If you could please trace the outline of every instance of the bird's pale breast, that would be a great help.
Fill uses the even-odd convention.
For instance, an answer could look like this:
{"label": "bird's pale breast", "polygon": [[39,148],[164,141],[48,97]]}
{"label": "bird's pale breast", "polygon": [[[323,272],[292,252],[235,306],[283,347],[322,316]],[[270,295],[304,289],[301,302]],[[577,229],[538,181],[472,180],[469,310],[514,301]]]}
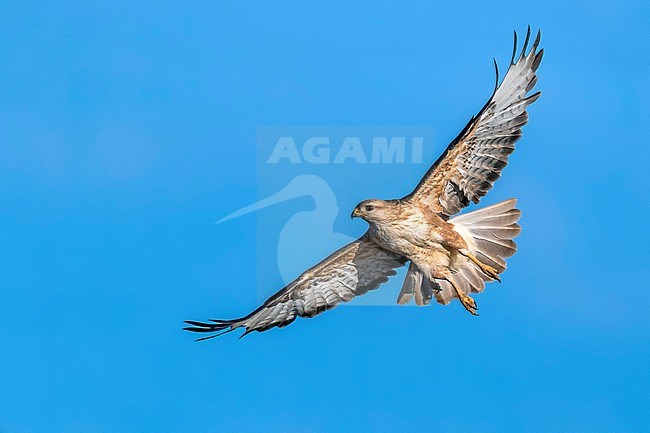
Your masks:
{"label": "bird's pale breast", "polygon": [[[401,208],[398,217],[390,221],[373,223],[370,230],[370,234],[373,240],[380,245],[385,248],[408,257],[412,257],[417,254],[421,253],[423,249],[427,250],[432,248],[436,249],[445,243],[445,233],[429,216],[420,209],[410,204],[400,204]],[[444,223],[442,219],[439,220]]]}

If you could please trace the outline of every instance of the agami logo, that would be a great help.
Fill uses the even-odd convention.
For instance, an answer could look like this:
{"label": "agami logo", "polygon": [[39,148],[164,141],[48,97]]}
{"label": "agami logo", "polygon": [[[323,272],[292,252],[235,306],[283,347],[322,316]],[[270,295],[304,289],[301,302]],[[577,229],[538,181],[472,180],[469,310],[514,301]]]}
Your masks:
{"label": "agami logo", "polygon": [[[412,163],[422,163],[424,136],[410,137],[407,147],[407,136],[396,137],[376,136],[371,138],[369,144],[362,143],[362,137],[356,136],[345,136],[341,142],[335,142],[329,137],[324,136],[310,137],[297,144],[295,138],[290,136],[281,136],[277,141],[267,161],[270,164],[277,164],[284,160],[293,164],[307,163],[316,164],[325,164],[329,163],[338,164],[349,162],[360,164],[373,163],[371,164],[405,163],[407,156]],[[370,149],[369,153],[366,149]]]}

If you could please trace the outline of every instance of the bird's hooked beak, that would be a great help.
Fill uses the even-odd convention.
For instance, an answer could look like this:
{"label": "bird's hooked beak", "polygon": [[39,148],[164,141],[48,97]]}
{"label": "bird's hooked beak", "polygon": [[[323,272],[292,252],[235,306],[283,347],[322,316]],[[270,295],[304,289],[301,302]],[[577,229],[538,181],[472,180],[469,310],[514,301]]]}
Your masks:
{"label": "bird's hooked beak", "polygon": [[351,219],[353,219],[361,216],[360,211],[358,206],[352,211],[351,215]]}

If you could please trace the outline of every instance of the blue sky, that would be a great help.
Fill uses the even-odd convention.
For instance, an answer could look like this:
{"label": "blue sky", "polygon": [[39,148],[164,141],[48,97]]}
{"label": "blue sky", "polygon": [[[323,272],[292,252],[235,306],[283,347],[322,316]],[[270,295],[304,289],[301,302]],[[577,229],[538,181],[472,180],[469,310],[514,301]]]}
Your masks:
{"label": "blue sky", "polygon": [[[429,2],[241,2],[2,2],[0,9],[0,304],[0,433],[372,431],[503,432],[636,432],[648,429],[650,334],[648,270],[648,76],[647,3],[586,1],[572,2],[464,2],[459,6],[434,5]],[[200,345],[181,329],[182,319],[241,316],[257,305],[259,274],[271,291],[281,286],[276,257],[257,254],[259,213],[216,226],[214,221],[258,198],[257,129],[264,126],[423,126],[435,129],[436,143],[431,162],[486,100],[493,86],[492,56],[507,66],[514,28],[523,33],[527,24],[542,29],[545,52],[538,86],[544,95],[530,110],[530,121],[507,170],[485,202],[518,196],[524,229],[501,285],[491,285],[477,298],[482,315],[474,319],[457,305],[422,308],[373,307],[337,309],[312,320],[298,320],[290,327],[238,340],[231,335]],[[389,180],[380,167],[342,190],[337,229],[348,234],[363,233],[362,222],[349,220],[349,207],[367,195],[389,198],[409,191],[421,174],[404,165],[403,173]],[[264,210],[268,219],[283,220],[310,204],[299,199]]]}

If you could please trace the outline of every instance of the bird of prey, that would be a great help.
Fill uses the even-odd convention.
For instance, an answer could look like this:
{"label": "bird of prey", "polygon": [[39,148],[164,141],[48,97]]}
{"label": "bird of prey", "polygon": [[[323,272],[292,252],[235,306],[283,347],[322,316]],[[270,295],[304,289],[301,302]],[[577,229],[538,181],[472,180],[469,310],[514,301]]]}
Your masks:
{"label": "bird of prey", "polygon": [[410,264],[397,302],[402,305],[414,300],[417,305],[426,305],[434,298],[445,306],[457,298],[468,312],[476,316],[477,305],[470,294],[482,292],[486,282],[500,281],[500,275],[506,268],[505,259],[517,252],[514,239],[521,231],[518,221],[521,213],[516,207],[516,200],[512,199],[467,213],[456,215],[471,203],[478,203],[500,176],[528,119],[526,108],[540,97],[540,91],[529,95],[537,81],[537,72],[544,50],[538,50],[541,36],[539,31],[531,47],[527,49],[531,34],[529,26],[522,50],[518,53],[516,31],[512,58],[508,70],[500,84],[496,61],[496,84],[490,99],[449,145],[411,193],[400,199],[387,200],[373,199],[362,201],[353,210],[351,216],[363,218],[370,226],[363,236],[344,246],[316,265],[308,269],[246,316],[232,320],[188,321],[185,330],[211,334],[198,340],[216,337],[239,328],[244,328],[243,336],[251,332],[286,326],[299,317],[313,317],[378,287],[396,273],[396,269]]}

